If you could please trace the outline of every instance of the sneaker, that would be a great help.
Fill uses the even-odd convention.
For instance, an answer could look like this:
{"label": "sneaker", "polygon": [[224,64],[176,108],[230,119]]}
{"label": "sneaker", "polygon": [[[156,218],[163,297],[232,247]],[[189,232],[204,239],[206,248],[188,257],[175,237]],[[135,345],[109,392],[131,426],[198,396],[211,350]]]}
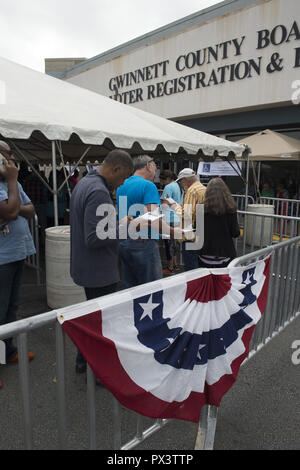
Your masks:
{"label": "sneaker", "polygon": [[166,274],[170,275],[171,274],[175,274],[174,269],[169,269],[171,268],[167,267],[163,269],[163,273]]}
{"label": "sneaker", "polygon": [[[7,360],[7,363],[18,363],[19,358],[18,353],[16,355],[11,358]],[[30,361],[34,359],[35,355],[33,352],[28,352],[28,360]]]}

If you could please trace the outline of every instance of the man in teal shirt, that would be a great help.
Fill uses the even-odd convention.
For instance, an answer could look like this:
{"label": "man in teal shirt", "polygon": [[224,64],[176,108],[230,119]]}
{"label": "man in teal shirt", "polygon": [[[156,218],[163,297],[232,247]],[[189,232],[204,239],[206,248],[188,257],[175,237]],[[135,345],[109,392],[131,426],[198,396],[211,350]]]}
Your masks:
{"label": "man in teal shirt", "polygon": [[[135,238],[128,238],[119,242],[119,251],[122,270],[122,281],[124,289],[163,278],[162,277],[162,268],[159,250],[157,242],[159,235],[156,231],[148,232],[139,232]],[[147,155],[143,155],[134,159],[134,165],[135,173],[120,186],[117,191],[118,215],[120,220],[127,216],[131,216],[135,218],[146,212],[153,212],[159,210],[160,202],[159,192],[153,182],[156,172],[156,165],[153,159]]]}

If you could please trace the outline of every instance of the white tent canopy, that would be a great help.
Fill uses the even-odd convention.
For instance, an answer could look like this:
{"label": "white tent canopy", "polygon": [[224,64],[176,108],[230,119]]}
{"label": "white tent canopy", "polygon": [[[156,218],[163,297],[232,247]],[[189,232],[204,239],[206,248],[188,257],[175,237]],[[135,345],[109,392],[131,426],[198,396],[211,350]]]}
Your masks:
{"label": "white tent canopy", "polygon": [[245,146],[221,139],[140,110],[134,107],[122,104],[98,94],[33,70],[0,57],[0,133],[3,139],[17,139],[24,151],[28,150],[28,158],[35,149],[34,155],[43,160],[51,160],[51,146],[48,141],[65,141],[63,151],[67,153],[68,159],[74,159],[81,155],[77,145],[86,144],[96,146],[89,154],[88,159],[103,157],[113,148],[127,149],[133,153],[147,152],[183,154],[210,158],[241,157],[245,150]]}
{"label": "white tent canopy", "polygon": [[283,134],[266,129],[265,130],[238,141],[239,145],[243,143],[251,148],[251,153],[250,157],[251,161],[280,161],[293,160],[300,161],[300,140],[298,139],[292,138]]}
{"label": "white tent canopy", "polygon": [[[0,138],[7,140],[14,151],[30,164],[30,159],[42,163],[50,163],[56,169],[58,158],[63,164],[67,163],[102,160],[111,149],[118,148],[126,150],[133,156],[142,153],[147,153],[159,158],[171,159],[186,158],[214,160],[216,157],[231,160],[248,154],[247,146],[224,140],[115,101],[103,96],[20,65],[0,57]],[[57,223],[57,194],[67,180],[57,189],[56,172],[53,171],[53,188],[47,187],[53,193],[55,226]]]}

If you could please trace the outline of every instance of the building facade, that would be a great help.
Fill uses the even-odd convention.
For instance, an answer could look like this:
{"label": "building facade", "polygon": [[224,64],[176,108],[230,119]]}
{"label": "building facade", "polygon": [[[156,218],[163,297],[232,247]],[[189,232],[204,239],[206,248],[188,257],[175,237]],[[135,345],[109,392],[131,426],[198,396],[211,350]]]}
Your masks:
{"label": "building facade", "polygon": [[[300,0],[227,0],[214,6],[196,13],[83,62],[55,75],[63,79],[121,102],[181,123],[194,128],[235,141],[264,129],[271,129],[300,139]],[[287,172],[299,172],[299,164],[283,162]]]}

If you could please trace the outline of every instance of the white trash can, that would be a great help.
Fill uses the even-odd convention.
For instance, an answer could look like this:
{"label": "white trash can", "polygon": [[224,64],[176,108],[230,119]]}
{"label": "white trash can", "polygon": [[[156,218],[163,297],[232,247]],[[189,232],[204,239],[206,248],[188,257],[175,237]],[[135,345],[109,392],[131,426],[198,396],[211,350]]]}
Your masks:
{"label": "white trash can", "polygon": [[46,279],[47,303],[51,309],[61,308],[86,301],[85,293],[83,288],[76,285],[73,281],[70,275],[70,226],[59,226],[46,229],[46,248],[45,252],[46,264]]}
{"label": "white trash can", "polygon": [[[273,226],[274,222],[271,217],[267,217],[253,216],[247,215],[246,236],[246,244],[252,246],[252,242],[254,247],[264,247],[272,244],[273,230]],[[246,211],[249,212],[257,213],[274,214],[274,206],[266,204],[251,204],[253,205],[248,205]]]}

